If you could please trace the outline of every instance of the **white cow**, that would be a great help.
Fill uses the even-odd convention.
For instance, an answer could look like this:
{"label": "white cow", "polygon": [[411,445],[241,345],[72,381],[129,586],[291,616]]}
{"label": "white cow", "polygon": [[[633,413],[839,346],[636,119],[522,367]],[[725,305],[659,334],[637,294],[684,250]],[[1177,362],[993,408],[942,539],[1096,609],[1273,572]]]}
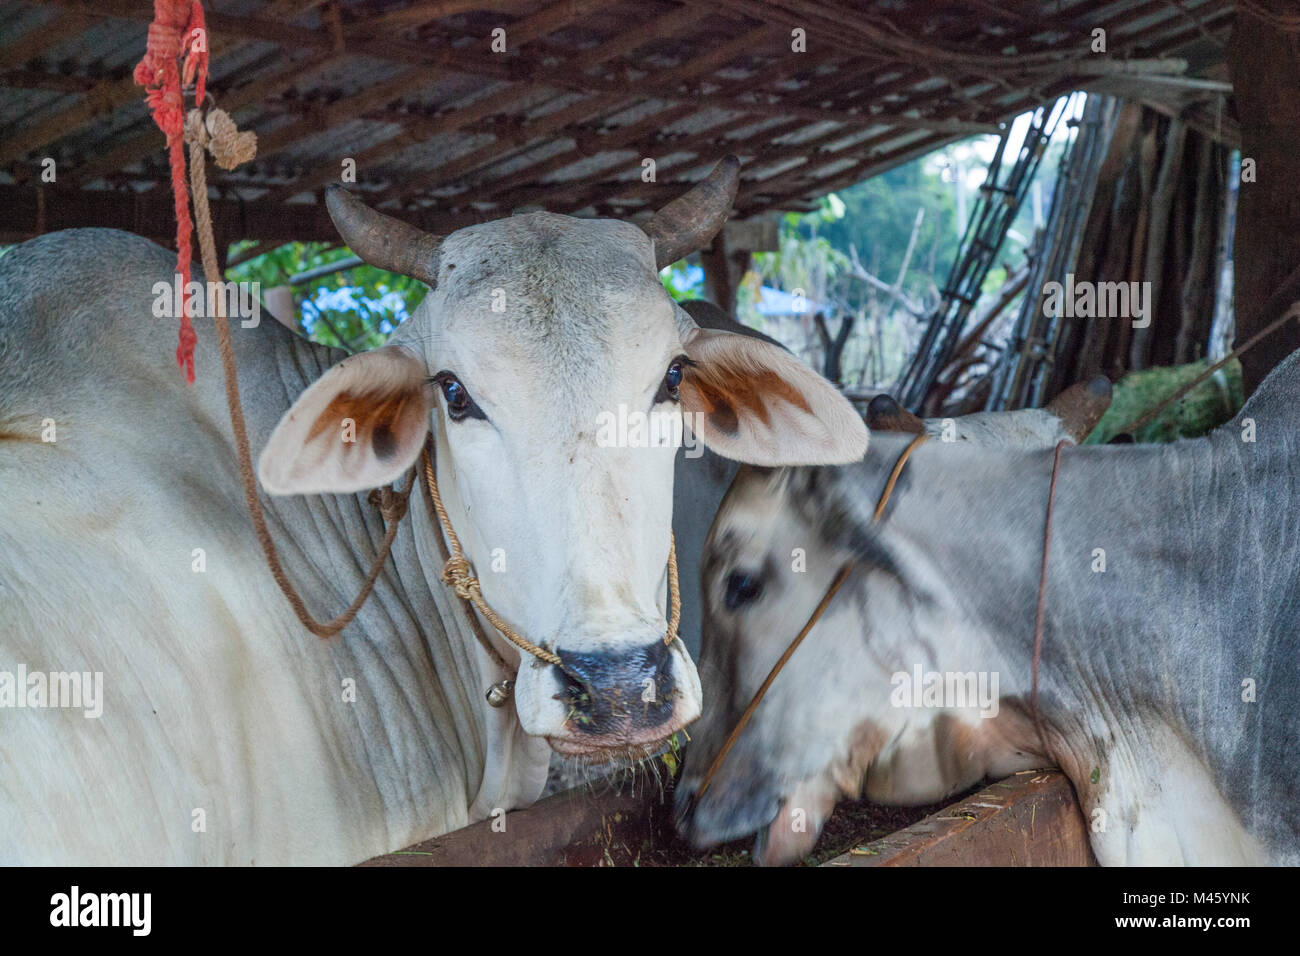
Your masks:
{"label": "white cow", "polygon": [[[490,605],[519,632],[560,654],[562,669],[526,659],[490,629],[500,653],[518,666],[515,706],[490,708],[483,690],[504,677],[475,641],[457,599],[440,581],[439,527],[416,493],[373,597],[343,634],[325,642],[304,632],[268,573],[245,511],[210,323],[198,320],[200,379],[187,388],[166,359],[175,323],[153,319],[154,285],[172,280],[171,254],[147,241],[108,229],[60,232],[23,244],[0,259],[0,785],[0,863],[352,863],[534,801],[543,788],[551,747],[603,761],[648,752],[700,713],[697,671],[680,641],[664,645],[666,576],[673,489],[673,449],[600,447],[596,425],[605,411],[690,412],[690,425],[718,453],[760,464],[840,462],[862,457],[867,430],[830,385],[779,349],[749,337],[700,329],[663,291],[655,270],[706,243],[724,220],[737,182],[734,158],[645,226],[537,213],[466,228],[445,238],[424,235],[332,190],[329,209],[346,243],[370,263],[419,277],[433,289],[388,347],[349,358],[302,341],[272,322],[234,332],[243,399],[266,490],[267,521],[291,576],[319,618],[337,613],[356,592],[384,529],[364,490],[403,478],[433,427],[440,491]],[[70,705],[71,672],[102,675],[101,715]],[[658,692],[640,706],[646,682]]]}

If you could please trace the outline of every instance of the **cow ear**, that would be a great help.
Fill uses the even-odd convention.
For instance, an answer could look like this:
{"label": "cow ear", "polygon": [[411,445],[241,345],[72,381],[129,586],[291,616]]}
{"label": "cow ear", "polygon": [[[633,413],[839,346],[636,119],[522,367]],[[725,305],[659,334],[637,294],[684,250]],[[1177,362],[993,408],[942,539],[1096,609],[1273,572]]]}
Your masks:
{"label": "cow ear", "polygon": [[391,483],[413,464],[428,431],[435,394],[423,361],[406,348],[390,346],[351,356],[331,368],[302,394],[277,425],[259,459],[258,474],[263,487],[271,494],[340,493],[354,492]]}
{"label": "cow ear", "polygon": [[711,450],[724,457],[756,465],[769,466],[838,464],[858,460],[865,454],[868,438],[867,427],[848,401],[831,384],[786,351],[757,338],[734,333],[693,328],[683,338],[684,351],[691,362],[685,369],[679,392],[687,427]]}

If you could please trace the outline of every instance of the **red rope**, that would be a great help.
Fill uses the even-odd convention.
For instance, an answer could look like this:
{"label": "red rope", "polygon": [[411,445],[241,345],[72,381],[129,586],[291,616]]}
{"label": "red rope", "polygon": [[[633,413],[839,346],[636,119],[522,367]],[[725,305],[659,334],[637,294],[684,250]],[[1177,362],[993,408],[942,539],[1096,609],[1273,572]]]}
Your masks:
{"label": "red rope", "polygon": [[[147,88],[147,100],[156,123],[165,136],[168,150],[177,227],[177,272],[182,278],[182,301],[188,300],[185,290],[190,280],[192,226],[183,147],[184,111],[183,85],[195,84],[195,102],[201,104],[205,98],[208,66],[208,41],[203,11],[199,0],[154,0],[155,17],[149,28],[146,54],[134,70],[134,82]],[[197,339],[190,316],[182,309],[176,359],[190,384],[194,382],[194,350]],[[183,74],[179,63],[183,54],[184,60]]]}

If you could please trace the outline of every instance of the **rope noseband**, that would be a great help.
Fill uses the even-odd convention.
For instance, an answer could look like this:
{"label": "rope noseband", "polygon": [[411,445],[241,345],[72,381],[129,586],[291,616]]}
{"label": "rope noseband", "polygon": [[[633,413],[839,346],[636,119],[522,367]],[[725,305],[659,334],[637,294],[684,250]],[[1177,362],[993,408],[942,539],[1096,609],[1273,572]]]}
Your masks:
{"label": "rope noseband", "polygon": [[[512,676],[491,686],[486,697],[493,706],[502,706],[509,698],[513,688],[515,671],[493,647],[480,627],[474,614],[475,609],[504,637],[523,651],[549,664],[564,669],[559,655],[534,643],[521,635],[497,614],[483,597],[480,583],[463,551],[440,496],[436,478],[433,440],[431,435],[422,453],[423,472],[430,505],[437,517],[442,533],[438,541],[444,564],[441,577],[464,603],[467,616],[479,642],[501,668],[510,672]],[[664,643],[670,645],[677,638],[681,615],[681,604],[675,539],[670,530],[670,544],[667,562],[670,610]]]}

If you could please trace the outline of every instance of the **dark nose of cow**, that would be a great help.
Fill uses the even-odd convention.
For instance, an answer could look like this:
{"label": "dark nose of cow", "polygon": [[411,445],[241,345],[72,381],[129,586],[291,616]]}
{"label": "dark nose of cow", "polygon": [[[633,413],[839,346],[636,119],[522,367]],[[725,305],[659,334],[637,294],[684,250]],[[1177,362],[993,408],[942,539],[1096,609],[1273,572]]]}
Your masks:
{"label": "dark nose of cow", "polygon": [[669,648],[662,639],[629,651],[561,652],[562,662],[556,670],[560,686],[556,699],[563,701],[568,709],[567,725],[576,734],[630,736],[638,731],[660,727],[672,718],[677,694],[673,681]]}

